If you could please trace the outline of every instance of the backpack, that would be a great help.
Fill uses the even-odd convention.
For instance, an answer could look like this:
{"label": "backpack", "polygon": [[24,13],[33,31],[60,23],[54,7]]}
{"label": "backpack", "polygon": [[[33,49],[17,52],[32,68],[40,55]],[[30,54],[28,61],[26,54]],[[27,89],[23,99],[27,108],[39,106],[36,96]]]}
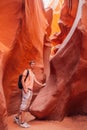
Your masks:
{"label": "backpack", "polygon": [[[18,80],[18,88],[21,89],[23,88],[22,81],[22,74],[20,74]],[[27,78],[29,74],[29,70],[27,70],[27,74],[24,81],[26,81],[26,77]]]}

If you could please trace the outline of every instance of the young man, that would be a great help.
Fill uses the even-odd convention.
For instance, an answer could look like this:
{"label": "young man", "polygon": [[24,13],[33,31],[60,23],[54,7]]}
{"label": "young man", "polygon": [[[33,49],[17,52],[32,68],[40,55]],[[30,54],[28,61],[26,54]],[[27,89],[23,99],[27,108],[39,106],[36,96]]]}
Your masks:
{"label": "young man", "polygon": [[[29,62],[30,67],[29,72],[29,76],[28,74],[27,79],[26,77],[27,73],[27,70],[24,70],[22,78],[22,83],[23,87],[22,92],[22,101],[20,106],[20,110],[16,117],[14,119],[15,122],[22,127],[27,128],[31,126],[26,122],[25,121],[25,113],[27,109],[28,109],[32,98],[33,92],[33,88],[34,82],[35,82],[41,86],[43,87],[47,84],[45,83],[43,84],[39,82],[36,78],[35,73],[34,75],[33,70],[35,66],[35,62],[34,61],[30,61],[32,62]],[[26,78],[26,80],[24,79]]]}

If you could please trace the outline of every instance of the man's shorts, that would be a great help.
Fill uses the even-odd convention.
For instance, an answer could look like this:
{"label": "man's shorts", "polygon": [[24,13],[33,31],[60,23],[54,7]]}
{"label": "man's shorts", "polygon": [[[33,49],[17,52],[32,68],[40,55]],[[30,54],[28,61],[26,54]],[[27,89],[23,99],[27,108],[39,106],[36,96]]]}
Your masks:
{"label": "man's shorts", "polygon": [[24,90],[22,90],[22,101],[20,107],[20,111],[24,111],[28,109],[33,95],[33,92],[30,90],[29,89],[27,93],[24,92]]}

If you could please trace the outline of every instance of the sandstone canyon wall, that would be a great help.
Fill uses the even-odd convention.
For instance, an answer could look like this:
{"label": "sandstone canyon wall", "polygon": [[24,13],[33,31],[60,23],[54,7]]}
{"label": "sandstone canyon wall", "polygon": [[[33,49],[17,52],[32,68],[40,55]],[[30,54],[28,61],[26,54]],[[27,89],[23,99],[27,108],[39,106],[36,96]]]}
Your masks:
{"label": "sandstone canyon wall", "polygon": [[72,0],[69,1],[65,0],[61,12],[60,20],[59,21],[59,25],[61,30],[60,34],[54,35],[51,42],[55,42],[56,45],[61,44],[58,50],[58,46],[54,46],[58,51],[56,53],[50,61],[50,75],[47,82],[46,87],[42,89],[31,106],[31,113],[35,115],[37,118],[42,119],[49,119],[62,120],[66,115],[79,114],[87,114],[87,77],[87,72],[86,74],[87,68],[86,69],[87,63],[85,55],[87,50],[86,49],[86,22],[86,12],[85,14],[86,8],[86,1]]}
{"label": "sandstone canyon wall", "polygon": [[[51,33],[51,24],[53,16],[52,17],[53,13],[51,8],[45,11],[43,7],[43,4],[41,0],[25,0],[11,0],[5,1],[1,0],[0,3],[0,62],[0,94],[2,98],[0,100],[1,105],[0,110],[0,129],[7,130],[7,124],[6,119],[8,114],[9,115],[17,112],[20,104],[21,93],[17,86],[18,75],[23,72],[24,68],[28,68],[28,62],[31,60],[35,60],[37,65],[35,72],[39,81],[43,81],[43,75],[45,72],[46,78],[46,85],[38,94],[38,95],[32,103],[30,108],[30,112],[38,118],[43,119],[62,120],[66,115],[79,114],[87,114],[87,54],[86,56],[87,50],[87,44],[86,46],[87,38],[87,21],[86,17],[87,8],[86,10],[87,5],[87,1],[85,0],[81,8],[78,9],[79,5],[79,1],[82,5],[81,0],[65,0],[60,15],[60,19],[58,23],[61,31],[59,34],[53,36],[50,41],[49,37]],[[49,60],[50,51],[51,47],[51,42],[55,42],[55,45],[61,44],[59,50],[56,45],[55,47],[58,50],[56,54]],[[77,21],[76,28],[74,24],[76,18],[79,13],[81,14],[81,18]],[[70,32],[71,28],[73,30]],[[66,35],[71,34],[68,36]]]}
{"label": "sandstone canyon wall", "polygon": [[[37,78],[39,78],[40,82],[43,78],[43,73],[42,75],[43,67],[43,50],[44,38],[48,24],[47,20],[46,19],[45,13],[42,1],[40,0],[34,0],[33,2],[28,0],[24,1],[20,0],[12,0],[14,1],[8,0],[10,1],[1,1],[0,4],[0,8],[1,14],[0,12],[0,17],[1,25],[0,23],[1,28],[0,33],[1,33],[0,38],[0,47],[1,54],[0,52],[1,57],[3,56],[1,63],[2,63],[2,66],[1,71],[2,69],[1,76],[1,93],[2,97],[1,102],[1,114],[0,121],[2,122],[1,125],[1,129],[8,129],[4,126],[6,126],[6,122],[4,121],[8,114],[9,115],[17,112],[19,108],[21,96],[21,91],[19,90],[18,89],[17,83],[18,79],[18,75],[23,72],[24,69],[29,67],[28,64],[30,60],[35,60],[37,65],[37,69],[35,71],[37,74]],[[3,95],[3,91],[4,89],[4,93]],[[2,126],[3,124],[3,128]]]}

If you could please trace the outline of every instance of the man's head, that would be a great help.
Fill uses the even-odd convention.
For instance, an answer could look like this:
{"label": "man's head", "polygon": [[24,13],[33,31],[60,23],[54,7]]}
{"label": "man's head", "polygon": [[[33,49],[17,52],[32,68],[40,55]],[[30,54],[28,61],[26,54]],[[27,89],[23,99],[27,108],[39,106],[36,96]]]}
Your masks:
{"label": "man's head", "polygon": [[29,64],[29,66],[33,69],[35,66],[35,61],[30,61]]}

